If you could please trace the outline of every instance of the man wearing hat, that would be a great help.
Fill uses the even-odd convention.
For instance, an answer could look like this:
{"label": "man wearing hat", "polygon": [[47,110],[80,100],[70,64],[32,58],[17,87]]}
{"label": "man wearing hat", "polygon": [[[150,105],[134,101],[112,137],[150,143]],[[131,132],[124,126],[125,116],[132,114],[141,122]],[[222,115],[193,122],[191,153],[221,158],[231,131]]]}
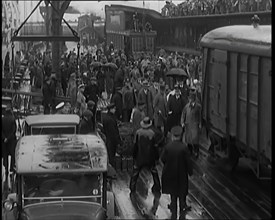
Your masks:
{"label": "man wearing hat", "polygon": [[171,203],[168,207],[170,208],[172,214],[171,219],[177,219],[177,201],[179,197],[180,219],[184,219],[185,212],[191,207],[187,207],[186,201],[186,197],[188,193],[188,176],[191,176],[193,173],[192,166],[188,149],[185,143],[180,140],[182,140],[183,130],[181,126],[176,126],[171,129],[172,141],[165,146],[161,158],[162,163],[164,164],[162,174],[162,193],[166,194],[170,194]]}
{"label": "man wearing hat", "polygon": [[117,120],[123,121],[122,120],[122,116],[123,102],[122,87],[117,87],[116,86],[115,91],[111,98],[111,103],[114,103],[116,107],[116,111],[115,113]]}
{"label": "man wearing hat", "polygon": [[68,86],[66,94],[66,97],[70,97],[70,101],[73,108],[76,106],[76,102],[77,90],[76,79],[76,75],[75,73],[71,73],[70,78],[69,76]]}
{"label": "man wearing hat", "polygon": [[122,113],[123,117],[122,117],[124,122],[129,122],[131,117],[131,113],[135,105],[135,98],[134,91],[130,84],[130,79],[128,78],[126,78],[124,87],[122,89],[122,96],[123,106]]}
{"label": "man wearing hat", "polygon": [[95,130],[96,117],[96,113],[95,102],[91,100],[90,99],[87,103],[87,110],[90,110],[93,114],[92,119],[91,117],[92,125],[92,129]]}
{"label": "man wearing hat", "polygon": [[165,132],[167,135],[167,132],[171,131],[171,128],[177,125],[180,125],[180,122],[182,111],[186,103],[182,96],[180,92],[180,89],[178,84],[177,83],[174,87],[174,94],[171,94],[168,99],[167,108],[168,112],[167,123],[167,131]]}
{"label": "man wearing hat", "polygon": [[140,102],[145,103],[145,107],[144,112],[145,110],[145,115],[149,117],[152,121],[153,119],[153,112],[154,114],[153,105],[153,96],[151,90],[149,90],[149,82],[146,80],[144,80],[143,85],[143,89],[140,90],[138,94],[138,102]]}
{"label": "man wearing hat", "polygon": [[92,111],[95,118],[97,105],[98,99],[99,95],[100,97],[100,92],[98,87],[96,77],[91,77],[90,81],[88,81],[88,85],[85,87],[84,94],[88,102],[91,101],[94,103],[93,109]]}
{"label": "man wearing hat", "polygon": [[116,107],[114,103],[112,103],[107,106],[108,111],[106,115],[103,118],[103,129],[106,136],[106,147],[107,145],[108,156],[110,164],[114,167],[115,165],[115,157],[117,146],[121,144],[121,141],[118,128],[117,121],[115,115]]}
{"label": "man wearing hat", "polygon": [[86,98],[83,93],[84,93],[84,90],[85,86],[86,85],[82,84],[78,86],[77,101],[76,106],[80,117],[82,116],[84,111],[87,109]]}
{"label": "man wearing hat", "polygon": [[189,97],[189,101],[184,108],[182,113],[181,120],[181,125],[185,125],[186,131],[185,137],[185,141],[188,145],[188,147],[192,155],[194,149],[195,157],[199,157],[199,135],[201,124],[201,106],[198,102],[196,96],[196,89],[191,89]]}
{"label": "man wearing hat", "polygon": [[43,98],[42,105],[43,103],[44,109],[44,114],[50,114],[51,110],[51,106],[52,108],[54,105],[53,96],[54,98],[54,93],[53,88],[52,86],[50,77],[46,76],[44,82],[42,90]]}
{"label": "man wearing hat", "polygon": [[134,108],[132,112],[130,122],[132,123],[133,127],[133,132],[135,135],[136,131],[140,128],[140,122],[145,118],[145,114],[144,110],[145,106],[145,103],[141,102],[138,102],[137,107]]}
{"label": "man wearing hat", "polygon": [[13,115],[11,106],[7,106],[7,107],[5,111],[4,117],[2,117],[2,146],[3,163],[5,168],[5,172],[6,178],[7,178],[9,167],[9,162],[8,157],[10,154],[11,158],[10,171],[12,172],[14,171],[15,161],[15,157],[16,137],[16,132],[17,128],[15,119]]}
{"label": "man wearing hat", "polygon": [[85,134],[92,133],[94,131],[93,128],[93,124],[92,120],[93,114],[90,110],[86,110],[83,112],[83,116],[80,122],[79,127],[79,134]]}
{"label": "man wearing hat", "polygon": [[130,185],[131,195],[133,195],[136,191],[136,187],[137,181],[139,174],[143,168],[147,168],[150,170],[153,177],[154,184],[151,191],[155,194],[159,194],[161,189],[160,181],[156,167],[156,162],[158,159],[159,154],[158,153],[157,142],[156,138],[155,133],[151,127],[152,126],[152,122],[149,117],[145,117],[140,123],[141,127],[136,133],[134,139],[134,143],[133,154],[134,164],[133,173],[130,181]]}
{"label": "man wearing hat", "polygon": [[165,126],[167,117],[167,101],[165,93],[165,84],[161,84],[160,86],[160,90],[156,96],[155,96],[153,105],[154,109],[154,123],[155,127],[162,131],[162,129]]}

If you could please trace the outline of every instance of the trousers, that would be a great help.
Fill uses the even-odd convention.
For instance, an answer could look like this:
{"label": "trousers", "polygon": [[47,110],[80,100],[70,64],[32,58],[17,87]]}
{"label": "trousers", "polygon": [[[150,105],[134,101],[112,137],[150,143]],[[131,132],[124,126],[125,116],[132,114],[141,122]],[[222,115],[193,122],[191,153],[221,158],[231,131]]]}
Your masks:
{"label": "trousers", "polygon": [[183,211],[186,206],[187,206],[186,201],[186,195],[171,195],[173,194],[170,195],[171,201],[170,208],[172,215],[171,214],[171,219],[177,219],[177,201],[179,197],[180,216],[184,215],[183,214]]}
{"label": "trousers", "polygon": [[136,186],[139,175],[139,174],[143,168],[149,168],[153,178],[154,184],[152,188],[152,192],[155,193],[159,193],[161,189],[160,179],[159,178],[157,170],[155,165],[150,167],[144,166],[138,166],[134,165],[133,172],[130,182],[130,188],[131,192],[135,192],[136,190]]}

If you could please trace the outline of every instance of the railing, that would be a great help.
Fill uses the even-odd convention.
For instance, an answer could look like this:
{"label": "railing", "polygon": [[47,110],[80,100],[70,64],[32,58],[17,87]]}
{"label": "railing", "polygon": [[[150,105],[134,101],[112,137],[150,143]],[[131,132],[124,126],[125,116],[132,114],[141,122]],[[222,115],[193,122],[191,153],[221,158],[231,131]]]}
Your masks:
{"label": "railing", "polygon": [[[31,108],[34,106],[35,106],[34,103],[35,101],[40,104],[42,104],[43,96],[44,95],[40,92],[29,92],[16,90],[10,89],[6,89],[2,88],[2,94],[10,94],[8,95],[12,97],[12,107],[16,110],[14,111],[20,115],[24,115],[25,116],[31,114],[32,110],[33,112],[35,110]],[[57,96],[55,99],[56,102],[70,102],[70,97],[67,97]]]}

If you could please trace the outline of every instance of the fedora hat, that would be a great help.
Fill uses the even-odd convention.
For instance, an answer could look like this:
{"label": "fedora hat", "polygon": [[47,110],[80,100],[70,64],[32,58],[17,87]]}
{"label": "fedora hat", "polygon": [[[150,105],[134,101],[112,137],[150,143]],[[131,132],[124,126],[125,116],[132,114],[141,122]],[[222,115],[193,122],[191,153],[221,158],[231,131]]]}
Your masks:
{"label": "fedora hat", "polygon": [[152,122],[149,117],[145,117],[140,123],[141,127],[144,128],[149,128],[152,124]]}

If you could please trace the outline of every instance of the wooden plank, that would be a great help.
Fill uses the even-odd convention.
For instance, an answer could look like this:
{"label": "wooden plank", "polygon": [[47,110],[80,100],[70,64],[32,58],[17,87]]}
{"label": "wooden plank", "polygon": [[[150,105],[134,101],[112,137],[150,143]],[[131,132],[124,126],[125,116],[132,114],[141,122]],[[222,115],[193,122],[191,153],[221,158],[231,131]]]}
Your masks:
{"label": "wooden plank", "polygon": [[30,36],[26,36],[22,35],[24,36],[13,36],[11,40],[14,41],[51,41],[49,42],[58,41],[67,41],[78,42],[80,41],[80,37],[76,36],[52,36],[42,35]]}

